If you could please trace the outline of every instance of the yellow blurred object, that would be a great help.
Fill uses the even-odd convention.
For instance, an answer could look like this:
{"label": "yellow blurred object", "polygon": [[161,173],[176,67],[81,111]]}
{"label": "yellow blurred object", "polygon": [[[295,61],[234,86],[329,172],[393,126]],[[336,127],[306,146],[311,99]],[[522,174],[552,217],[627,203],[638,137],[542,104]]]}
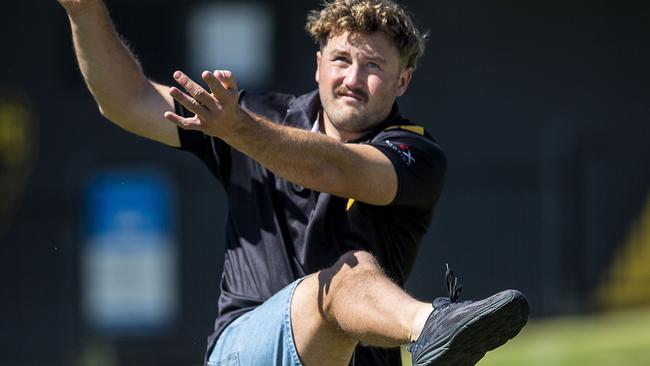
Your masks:
{"label": "yellow blurred object", "polygon": [[12,101],[4,100],[0,100],[0,157],[2,166],[14,167],[23,164],[31,152],[29,137],[31,130],[31,119],[27,110],[24,106]]}
{"label": "yellow blurred object", "polygon": [[604,282],[596,291],[596,304],[603,309],[619,309],[645,305],[650,305],[650,194],[648,194],[644,205],[639,216],[632,224],[625,242],[617,253],[609,272]]}
{"label": "yellow blurred object", "polygon": [[36,148],[35,125],[32,114],[26,103],[16,97],[3,94],[0,98],[0,234],[2,234],[11,223],[16,209],[23,195],[35,155]]}

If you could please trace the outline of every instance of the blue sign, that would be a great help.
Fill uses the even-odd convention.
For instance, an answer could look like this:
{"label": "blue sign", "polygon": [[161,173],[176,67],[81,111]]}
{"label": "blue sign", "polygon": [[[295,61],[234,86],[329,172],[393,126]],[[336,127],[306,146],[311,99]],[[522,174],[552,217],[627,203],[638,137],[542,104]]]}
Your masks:
{"label": "blue sign", "polygon": [[163,331],[173,321],[177,308],[177,260],[173,216],[173,197],[168,178],[158,170],[116,170],[100,172],[89,179],[85,193],[85,241],[82,253],[82,289],[83,307],[88,323],[99,332],[112,335],[131,335],[157,333]]}

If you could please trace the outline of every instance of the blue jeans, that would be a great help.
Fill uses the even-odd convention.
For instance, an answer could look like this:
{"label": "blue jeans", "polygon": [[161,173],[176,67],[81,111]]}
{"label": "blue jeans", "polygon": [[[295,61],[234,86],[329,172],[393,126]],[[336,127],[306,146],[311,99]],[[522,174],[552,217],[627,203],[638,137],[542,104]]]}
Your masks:
{"label": "blue jeans", "polygon": [[220,335],[207,362],[207,366],[245,366],[254,365],[301,366],[293,338],[291,324],[291,300],[295,289],[302,279],[299,279],[290,284],[255,309],[244,314],[231,323]]}

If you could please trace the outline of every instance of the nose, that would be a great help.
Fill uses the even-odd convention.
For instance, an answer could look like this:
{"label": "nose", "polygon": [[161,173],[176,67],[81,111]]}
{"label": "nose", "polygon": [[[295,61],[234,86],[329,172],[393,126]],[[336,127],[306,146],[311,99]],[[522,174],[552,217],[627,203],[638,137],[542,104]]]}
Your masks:
{"label": "nose", "polygon": [[346,69],[346,73],[345,77],[343,81],[344,85],[350,90],[360,89],[359,88],[362,81],[361,69],[358,65],[354,63],[347,68]]}

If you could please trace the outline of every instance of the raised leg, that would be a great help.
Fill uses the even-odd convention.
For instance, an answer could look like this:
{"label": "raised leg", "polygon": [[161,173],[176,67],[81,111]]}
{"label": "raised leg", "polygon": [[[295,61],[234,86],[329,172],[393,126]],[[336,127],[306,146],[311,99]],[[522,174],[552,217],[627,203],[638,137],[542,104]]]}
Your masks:
{"label": "raised leg", "polygon": [[385,347],[393,347],[416,340],[428,316],[432,310],[431,304],[415,300],[386,276],[373,256],[365,251],[346,252],[335,265],[307,277],[298,285],[292,298],[291,315],[293,336],[301,360],[305,366],[336,365],[347,365],[358,342]]}

